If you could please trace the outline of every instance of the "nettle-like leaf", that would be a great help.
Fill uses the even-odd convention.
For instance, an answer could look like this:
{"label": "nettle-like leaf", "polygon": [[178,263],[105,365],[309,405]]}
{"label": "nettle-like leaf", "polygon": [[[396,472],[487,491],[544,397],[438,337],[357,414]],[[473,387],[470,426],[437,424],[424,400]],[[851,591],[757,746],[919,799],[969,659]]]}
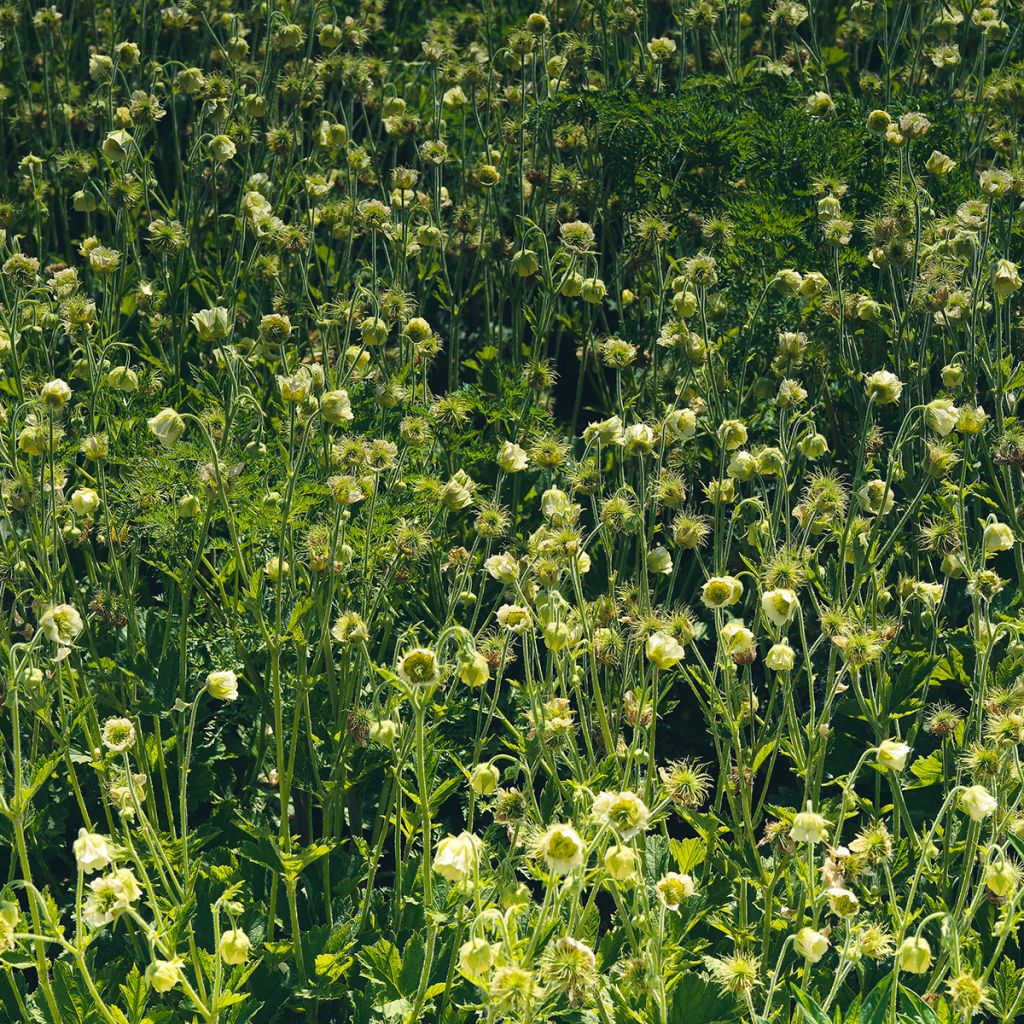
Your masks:
{"label": "nettle-like leaf", "polygon": [[149,988],[142,973],[134,963],[124,982],[119,985],[123,1001],[125,1014],[130,1024],[142,1024],[149,994]]}

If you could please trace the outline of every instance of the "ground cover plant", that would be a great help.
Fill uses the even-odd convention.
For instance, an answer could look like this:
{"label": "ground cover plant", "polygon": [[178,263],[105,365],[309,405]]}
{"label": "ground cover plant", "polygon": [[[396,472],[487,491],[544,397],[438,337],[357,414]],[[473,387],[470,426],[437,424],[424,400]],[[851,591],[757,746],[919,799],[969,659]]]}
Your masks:
{"label": "ground cover plant", "polygon": [[1023,1018],[1024,660],[1021,391],[1024,20],[1012,0],[801,2],[546,0],[496,3],[64,0],[0,5],[0,969],[0,1020],[36,1024],[275,1024],[287,1022],[599,1022],[603,1024],[922,1024]]}

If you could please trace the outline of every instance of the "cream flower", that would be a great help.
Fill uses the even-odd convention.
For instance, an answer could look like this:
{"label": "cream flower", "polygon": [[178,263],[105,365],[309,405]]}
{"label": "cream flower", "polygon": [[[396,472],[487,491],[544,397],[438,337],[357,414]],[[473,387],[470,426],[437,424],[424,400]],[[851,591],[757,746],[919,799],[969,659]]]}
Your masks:
{"label": "cream flower", "polygon": [[691,875],[674,872],[668,872],[659,879],[655,886],[655,891],[659,900],[667,909],[675,911],[678,907],[695,893],[695,885]]}
{"label": "cream flower", "polygon": [[79,870],[87,874],[101,870],[111,863],[112,857],[106,838],[102,835],[88,832],[85,828],[81,828],[78,837],[73,844],[73,850]]}
{"label": "cream flower", "polygon": [[537,842],[538,853],[548,869],[556,875],[566,875],[583,863],[584,844],[577,831],[569,825],[557,824],[548,827]]}
{"label": "cream flower", "polygon": [[438,845],[433,862],[433,870],[451,883],[458,883],[472,876],[477,872],[484,849],[482,841],[471,833],[464,831],[456,836],[448,836],[442,839]]}
{"label": "cream flower", "polygon": [[799,609],[799,601],[795,592],[789,589],[782,588],[767,591],[763,594],[761,603],[764,614],[774,625],[781,628],[791,622]]}
{"label": "cream flower", "polygon": [[163,447],[170,448],[174,446],[183,434],[185,426],[181,416],[173,408],[165,408],[148,420],[148,426]]}
{"label": "cream flower", "polygon": [[702,587],[701,599],[703,604],[710,608],[722,608],[734,605],[743,595],[743,585],[740,580],[732,576],[709,577]]}
{"label": "cream flower", "polygon": [[830,945],[828,938],[821,933],[809,927],[803,927],[797,933],[794,940],[794,949],[810,963],[816,963],[822,959]]}
{"label": "cream flower", "polygon": [[40,628],[47,639],[64,647],[70,646],[82,631],[84,627],[82,617],[74,607],[68,604],[60,604],[47,609],[40,618],[39,623]]}
{"label": "cream flower", "polygon": [[647,657],[657,668],[662,669],[671,668],[685,657],[685,648],[671,636],[660,631],[652,634],[648,637],[645,649]]}
{"label": "cream flower", "polygon": [[630,791],[618,792],[600,792],[594,800],[591,811],[592,818],[599,824],[610,828],[623,840],[628,840],[646,829],[650,812],[638,795]]}
{"label": "cream flower", "polygon": [[905,743],[891,739],[886,739],[878,746],[877,759],[880,767],[898,772],[904,771],[911,748]]}
{"label": "cream flower", "polygon": [[208,692],[215,700],[232,701],[238,698],[238,687],[236,674],[230,670],[220,670],[209,673],[206,680],[206,688]]}
{"label": "cream flower", "polygon": [[959,807],[974,821],[979,822],[991,816],[995,811],[998,805],[995,798],[983,785],[975,785],[966,789],[960,796]]}
{"label": "cream flower", "polygon": [[808,802],[806,810],[798,813],[794,816],[793,824],[790,831],[790,838],[797,842],[806,842],[814,844],[824,841],[827,834],[827,824],[824,818],[813,811],[812,804]]}

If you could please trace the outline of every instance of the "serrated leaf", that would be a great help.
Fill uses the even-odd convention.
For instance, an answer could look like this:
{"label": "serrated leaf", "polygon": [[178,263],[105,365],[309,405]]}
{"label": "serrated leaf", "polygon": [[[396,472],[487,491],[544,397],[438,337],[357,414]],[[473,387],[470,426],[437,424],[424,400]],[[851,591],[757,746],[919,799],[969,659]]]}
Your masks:
{"label": "serrated leaf", "polygon": [[146,1003],[148,998],[149,988],[144,976],[136,964],[133,964],[124,981],[119,986],[123,1001],[131,1024],[140,1024],[144,1016]]}
{"label": "serrated leaf", "polygon": [[941,751],[935,751],[927,756],[915,759],[910,765],[910,772],[916,777],[916,781],[908,784],[903,788],[910,789],[925,788],[942,782],[945,776]]}
{"label": "serrated leaf", "polygon": [[714,985],[696,972],[690,971],[682,974],[671,990],[672,996],[668,1016],[668,1024],[718,1024],[739,1019],[739,1007],[731,997],[725,995]]}
{"label": "serrated leaf", "polygon": [[706,854],[706,847],[703,841],[694,837],[689,837],[682,840],[669,840],[669,847],[673,857],[677,863],[679,872],[688,873],[695,867],[704,861]]}

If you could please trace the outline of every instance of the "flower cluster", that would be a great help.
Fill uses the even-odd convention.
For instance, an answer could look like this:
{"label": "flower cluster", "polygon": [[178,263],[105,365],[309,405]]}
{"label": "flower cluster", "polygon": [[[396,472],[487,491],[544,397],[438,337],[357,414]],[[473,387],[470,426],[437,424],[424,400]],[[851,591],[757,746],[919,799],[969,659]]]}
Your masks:
{"label": "flower cluster", "polygon": [[1024,42],[1008,0],[963,4],[702,0],[460,5],[193,0],[169,5],[71,0],[52,6],[0,4],[0,439],[0,644],[5,665],[0,767],[0,947],[8,979],[4,1012],[23,1022],[518,1022],[946,1021],[1024,1017],[1019,929],[1024,918],[1024,428],[1021,424]]}

